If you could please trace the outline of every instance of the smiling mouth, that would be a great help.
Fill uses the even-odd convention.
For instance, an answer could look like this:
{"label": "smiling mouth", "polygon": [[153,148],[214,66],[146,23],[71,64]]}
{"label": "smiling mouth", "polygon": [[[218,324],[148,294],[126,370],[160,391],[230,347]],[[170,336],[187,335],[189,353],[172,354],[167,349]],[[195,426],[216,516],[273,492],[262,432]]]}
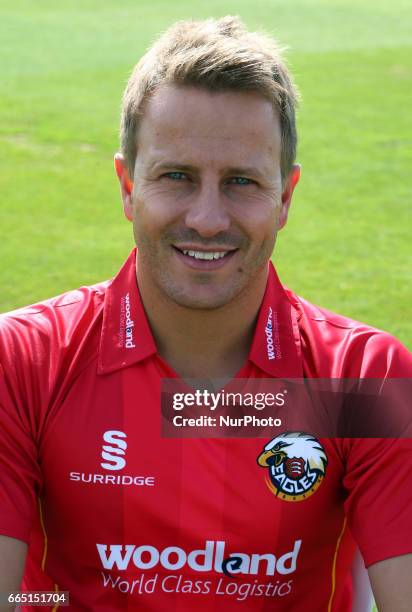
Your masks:
{"label": "smiling mouth", "polygon": [[198,251],[190,250],[182,250],[181,252],[185,255],[192,257],[199,260],[215,260],[220,259],[226,256],[230,251],[222,252],[217,252],[219,251],[213,252]]}
{"label": "smiling mouth", "polygon": [[236,248],[228,250],[217,250],[215,251],[209,250],[208,251],[204,250],[186,249],[175,247],[177,246],[172,245],[174,250],[181,256],[183,256],[188,262],[192,261],[194,264],[195,262],[202,263],[216,263],[226,259],[233,255],[238,249]]}
{"label": "smiling mouth", "polygon": [[222,251],[209,251],[186,249],[181,249],[175,246],[173,246],[174,249],[183,254],[198,260],[216,260],[221,259],[227,256],[232,253],[238,249],[234,249]]}

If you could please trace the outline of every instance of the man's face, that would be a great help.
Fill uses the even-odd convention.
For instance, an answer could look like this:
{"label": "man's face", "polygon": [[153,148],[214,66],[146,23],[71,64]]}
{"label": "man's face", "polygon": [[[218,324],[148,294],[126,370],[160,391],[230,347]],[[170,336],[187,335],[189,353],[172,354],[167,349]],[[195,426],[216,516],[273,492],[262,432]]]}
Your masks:
{"label": "man's face", "polygon": [[228,92],[212,93],[200,88],[191,87],[161,86],[146,103],[138,134],[138,149],[131,194],[123,193],[126,214],[133,222],[135,240],[139,250],[138,279],[140,286],[184,307],[211,309],[222,307],[241,295],[245,297],[266,282],[267,264],[273,250],[278,229],[285,224],[293,186],[291,178],[282,191],[280,164],[280,148],[281,142],[279,121],[270,102],[254,92]]}

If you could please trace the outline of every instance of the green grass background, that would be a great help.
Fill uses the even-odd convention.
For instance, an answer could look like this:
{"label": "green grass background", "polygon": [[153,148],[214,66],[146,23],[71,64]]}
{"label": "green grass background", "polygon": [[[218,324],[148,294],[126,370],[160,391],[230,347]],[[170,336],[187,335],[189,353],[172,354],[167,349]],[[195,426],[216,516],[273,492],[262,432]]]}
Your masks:
{"label": "green grass background", "polygon": [[299,116],[299,159],[303,169],[288,225],[279,238],[274,258],[284,282],[297,292],[317,304],[390,331],[412,348],[412,319],[410,315],[412,122],[411,117],[412,45],[412,3],[405,0],[249,0],[189,1],[139,0],[17,0],[13,3],[0,0],[0,156],[1,230],[0,253],[0,312],[113,276],[133,245],[130,225],[123,219],[112,157],[117,148],[118,117],[122,90],[135,62],[157,34],[176,19],[239,14],[250,27],[273,32],[282,43],[289,46],[288,59],[302,94]]}

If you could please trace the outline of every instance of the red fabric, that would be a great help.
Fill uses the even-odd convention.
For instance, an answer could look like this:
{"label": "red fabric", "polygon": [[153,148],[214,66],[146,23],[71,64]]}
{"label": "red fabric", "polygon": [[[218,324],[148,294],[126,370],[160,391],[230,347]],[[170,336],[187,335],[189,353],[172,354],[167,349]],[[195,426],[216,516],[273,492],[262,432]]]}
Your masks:
{"label": "red fabric", "polygon": [[[31,542],[24,581],[27,590],[47,590],[56,586],[71,593],[72,610],[155,610],[160,611],[237,610],[241,600],[246,610],[311,610],[342,612],[351,609],[350,570],[354,548],[349,526],[368,564],[412,551],[412,479],[410,473],[412,450],[410,440],[320,440],[328,460],[324,479],[315,493],[300,502],[287,502],[275,496],[257,459],[268,439],[162,439],[160,435],[160,380],[177,376],[159,356],[138,295],[134,250],[113,282],[85,288],[0,317],[0,533]],[[248,360],[237,376],[242,378],[295,377],[412,377],[412,359],[406,348],[389,335],[318,308],[283,289],[272,267]],[[174,569],[184,554],[213,548],[227,555],[241,553],[243,572],[227,577],[218,569],[200,570],[198,565],[207,561],[199,552],[196,562]],[[137,568],[168,548],[174,546],[152,568]],[[47,548],[39,516],[40,497]]]}

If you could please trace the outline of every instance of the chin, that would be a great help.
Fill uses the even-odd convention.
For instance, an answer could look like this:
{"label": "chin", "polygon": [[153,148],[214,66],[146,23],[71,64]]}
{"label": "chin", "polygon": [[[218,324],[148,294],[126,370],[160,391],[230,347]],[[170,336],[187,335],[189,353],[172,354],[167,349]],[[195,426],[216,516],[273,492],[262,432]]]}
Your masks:
{"label": "chin", "polygon": [[230,298],[212,298],[188,296],[180,296],[174,299],[175,303],[181,307],[193,310],[215,310],[223,307],[231,301]]}
{"label": "chin", "polygon": [[230,302],[235,296],[234,292],[230,293],[226,291],[224,295],[211,292],[208,294],[205,292],[199,292],[197,295],[195,290],[186,290],[174,288],[174,290],[163,290],[164,295],[168,300],[172,301],[177,305],[181,307],[193,310],[215,310],[223,307]]}

